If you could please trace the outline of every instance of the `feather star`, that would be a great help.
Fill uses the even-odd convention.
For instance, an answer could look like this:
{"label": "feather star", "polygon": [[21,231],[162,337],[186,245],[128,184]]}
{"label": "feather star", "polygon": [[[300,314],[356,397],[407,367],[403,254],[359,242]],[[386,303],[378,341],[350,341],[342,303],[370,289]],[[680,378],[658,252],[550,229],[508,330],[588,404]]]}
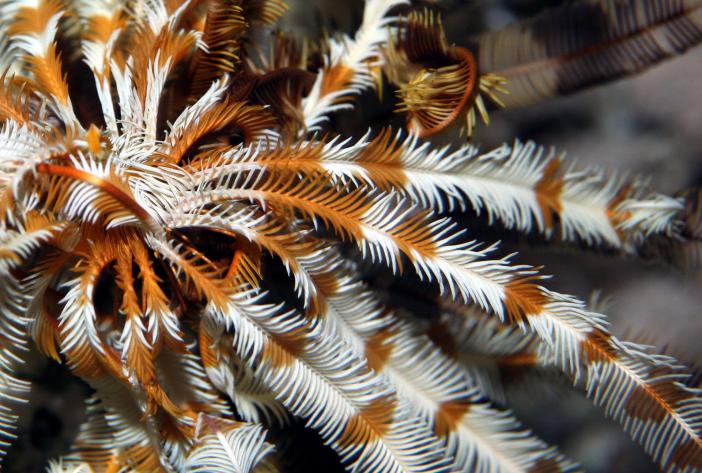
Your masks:
{"label": "feather star", "polygon": [[[675,254],[698,240],[699,193],[671,197],[650,192],[642,183],[564,165],[561,155],[519,140],[484,153],[468,142],[440,148],[427,138],[460,127],[470,136],[491,105],[523,104],[641,70],[702,41],[701,2],[662,1],[655,12],[638,0],[579,1],[500,32],[488,32],[467,46],[448,43],[438,13],[414,8],[408,0],[368,0],[355,36],[337,35],[304,46],[281,32],[263,36],[287,9],[280,0],[4,0],[0,5],[0,121],[0,450],[10,449],[17,432],[19,409],[32,388],[21,372],[30,348],[64,365],[92,388],[84,422],[69,452],[48,466],[51,472],[275,472],[286,466],[268,431],[297,418],[316,431],[350,472],[568,472],[580,467],[536,436],[500,404],[499,380],[463,355],[478,352],[496,366],[549,368],[559,371],[621,425],[666,472],[702,470],[702,400],[681,363],[642,345],[621,341],[610,332],[605,316],[577,298],[548,289],[539,268],[516,264],[494,244],[472,240],[452,213],[471,214],[509,232],[645,256],[655,242]],[[383,75],[394,88],[408,129],[378,128],[353,139],[334,132],[329,118],[337,111],[353,109],[358,95],[381,86]],[[393,309],[364,275],[362,263],[414,280],[416,291],[433,301],[443,315],[428,322]],[[595,39],[556,27],[592,7],[612,26]],[[548,49],[529,42],[535,29],[553,36]],[[277,266],[286,276],[270,276]]]}

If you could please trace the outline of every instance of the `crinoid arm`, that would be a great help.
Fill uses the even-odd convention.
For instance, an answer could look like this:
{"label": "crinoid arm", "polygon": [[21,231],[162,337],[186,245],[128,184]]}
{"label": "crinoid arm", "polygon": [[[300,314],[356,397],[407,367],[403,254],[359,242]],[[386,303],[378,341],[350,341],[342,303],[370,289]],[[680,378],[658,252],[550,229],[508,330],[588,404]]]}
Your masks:
{"label": "crinoid arm", "polygon": [[501,96],[510,93],[504,86],[506,80],[497,74],[483,74],[479,69],[473,52],[463,47],[448,44],[440,17],[429,10],[413,12],[401,21],[385,52],[385,66],[389,79],[399,86],[398,95],[401,101],[398,111],[407,113],[408,129],[421,137],[428,137],[441,132],[455,124],[460,124],[460,129],[470,138],[477,123],[478,114],[485,124],[489,124],[489,117],[486,105],[486,100],[500,106],[504,106]]}
{"label": "crinoid arm", "polygon": [[554,96],[571,93],[590,86],[638,73],[669,58],[674,57],[699,44],[702,40],[702,2],[691,0],[580,0],[552,9],[500,30],[487,32],[472,39],[471,47],[476,53],[481,70],[504,77],[509,83],[510,94],[503,99],[507,105],[529,105]]}

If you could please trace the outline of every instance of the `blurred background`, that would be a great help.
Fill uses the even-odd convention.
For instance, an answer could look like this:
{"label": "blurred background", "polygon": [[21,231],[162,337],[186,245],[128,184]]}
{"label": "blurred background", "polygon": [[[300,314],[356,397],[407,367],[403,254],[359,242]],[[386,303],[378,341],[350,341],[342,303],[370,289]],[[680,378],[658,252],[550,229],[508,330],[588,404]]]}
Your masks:
{"label": "blurred background", "polygon": [[[473,141],[485,151],[515,138],[532,139],[547,147],[554,146],[582,166],[599,166],[613,172],[647,176],[653,188],[667,194],[702,183],[702,96],[698,78],[702,77],[702,48],[697,48],[637,77],[588,90],[577,95],[555,99],[528,108],[493,111],[491,127],[478,126]],[[504,252],[519,251],[518,261],[546,267],[543,272],[555,275],[548,287],[584,298],[599,290],[610,301],[607,310],[615,334],[623,338],[650,343],[693,365],[702,359],[702,276],[698,273],[684,273],[667,266],[568,248],[553,248],[505,239]],[[576,390],[554,377],[519,382],[508,391],[508,403],[522,420],[548,442],[556,444],[589,472],[652,472],[658,470],[635,443]],[[20,437],[10,456],[7,471],[24,472],[42,471],[47,459],[55,457],[66,448],[82,419],[83,401],[89,390],[57,365],[36,356],[27,367],[27,375],[33,379],[36,387],[22,417]],[[495,29],[564,1],[524,0],[484,0],[468,1],[446,0],[439,3],[450,42],[463,45],[471,35],[486,29]],[[291,9],[281,26],[300,35],[320,37],[326,32],[352,32],[361,20],[362,0],[289,0]],[[370,124],[388,120],[400,124],[403,119],[393,116],[394,98],[389,92],[379,107],[373,94],[361,98],[358,112],[339,114],[330,127],[350,135],[364,132]],[[299,471],[319,471],[305,458],[297,459]],[[322,449],[315,459],[326,458],[333,464],[333,453]],[[296,435],[313,439],[314,435],[297,426]],[[487,238],[501,239],[501,234],[487,232]]]}

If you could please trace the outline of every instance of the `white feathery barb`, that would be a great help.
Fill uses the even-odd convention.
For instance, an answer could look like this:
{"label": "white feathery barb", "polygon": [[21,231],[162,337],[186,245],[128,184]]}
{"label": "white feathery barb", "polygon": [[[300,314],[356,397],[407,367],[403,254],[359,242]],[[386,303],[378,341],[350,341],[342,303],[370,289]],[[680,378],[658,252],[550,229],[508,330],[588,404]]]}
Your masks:
{"label": "white feathery barb", "polygon": [[64,308],[59,317],[59,322],[66,334],[62,344],[62,351],[67,352],[71,350],[88,347],[98,353],[105,353],[96,328],[96,315],[91,299],[94,290],[96,279],[86,280],[79,276],[66,284],[68,291],[62,301]]}
{"label": "white feathery barb", "polygon": [[26,322],[22,316],[23,310],[26,305],[26,297],[18,281],[10,275],[3,273],[0,277],[0,311],[10,317],[3,317],[0,323],[0,396],[2,403],[0,407],[0,458],[4,457],[16,436],[18,418],[17,406],[26,402],[31,388],[30,383],[17,375],[17,371],[24,362],[23,352],[27,350],[26,333],[22,325]]}
{"label": "white feathery barb", "polygon": [[226,473],[253,473],[256,467],[272,450],[272,446],[264,441],[265,433],[260,425],[226,425],[222,427],[216,426],[208,427],[201,416],[198,423],[198,428],[201,432],[196,444],[186,461],[184,471],[195,473],[203,473],[215,471]]}
{"label": "white feathery barb", "polygon": [[429,328],[428,333],[434,331],[444,339],[442,350],[459,361],[462,368],[476,384],[483,395],[501,405],[507,404],[503,382],[500,378],[500,363],[506,358],[528,356],[527,361],[539,362],[537,351],[539,340],[534,332],[525,332],[518,327],[504,324],[475,306],[465,306],[442,304],[442,313],[438,320]]}
{"label": "white feathery barb", "polygon": [[[290,420],[288,412],[275,396],[255,375],[252,369],[236,356],[231,345],[231,341],[224,335],[224,327],[216,322],[211,318],[206,318],[201,321],[201,349],[206,352],[205,370],[210,381],[215,388],[229,397],[236,406],[237,410],[245,421],[255,423],[265,422],[266,425],[284,425]],[[214,356],[214,361],[207,358],[210,353]]]}
{"label": "white feathery barb", "polygon": [[42,32],[29,34],[17,35],[12,36],[13,45],[19,49],[23,50],[28,55],[41,57],[44,56],[52,45],[56,35],[59,21],[65,13],[61,11],[54,14],[47,22]]}
{"label": "white feathery barb", "polygon": [[159,105],[165,84],[169,73],[173,64],[172,58],[167,58],[161,61],[160,50],[153,61],[149,63],[147,78],[147,90],[143,108],[143,122],[142,124],[145,142],[156,142],[157,138],[157,122]]}
{"label": "white feathery barb", "polygon": [[[61,59],[56,50],[56,36],[60,20],[64,17],[66,11],[60,10],[60,3],[51,2],[46,5],[39,2],[10,1],[6,2],[0,13],[3,18],[3,25],[14,25],[22,21],[23,16],[33,17],[36,23],[43,24],[43,29],[36,31],[27,31],[23,33],[8,31],[10,42],[9,46],[16,51],[16,57],[23,53],[23,69],[28,69],[39,82],[46,84],[48,105],[70,130],[83,130],[74,110],[68,92],[68,87],[60,69]],[[46,9],[52,14],[48,19],[45,12],[41,9]]]}
{"label": "white feathery barb", "polygon": [[[128,386],[110,377],[107,376],[91,380],[90,385],[96,392],[93,397],[88,399],[88,422],[81,430],[78,444],[81,448],[67,458],[90,462],[96,449],[110,456],[112,451],[122,452],[134,449],[142,451],[137,457],[142,465],[135,465],[136,469],[151,468],[162,468],[169,463],[167,456],[167,449],[161,445],[160,437],[153,416],[146,412],[144,398],[134,386]],[[99,461],[96,466],[100,466]]]}
{"label": "white feathery barb", "polygon": [[[328,120],[328,115],[336,111],[350,107],[346,100],[374,86],[373,69],[381,65],[380,49],[385,46],[391,33],[389,25],[395,20],[387,14],[396,6],[408,4],[408,0],[366,0],[362,23],[353,39],[347,37],[331,38],[328,43],[329,53],[325,58],[325,67],[317,77],[309,94],[302,100],[302,113],[304,117],[304,132],[320,130],[322,124]],[[332,76],[341,72],[343,79]],[[330,85],[329,82],[334,80],[338,82]]]}
{"label": "white feathery barb", "polygon": [[[573,333],[561,347],[537,343],[533,336],[513,332],[513,327],[492,325],[492,336],[468,336],[454,341],[459,351],[465,353],[476,350],[486,354],[493,354],[496,345],[507,339],[517,340],[499,351],[506,359],[513,355],[527,357],[533,366],[559,368],[577,384],[583,380],[586,393],[593,403],[604,408],[605,413],[619,422],[634,440],[642,444],[648,453],[668,471],[677,471],[675,468],[694,458],[695,445],[701,445],[702,401],[699,390],[691,388],[685,384],[690,375],[670,356],[650,354],[651,347],[620,341],[606,332],[603,325],[595,329],[584,327],[581,336]],[[456,328],[466,324],[475,326],[474,331],[484,331],[490,325],[484,323],[487,315],[478,310],[461,310],[446,318],[456,333],[462,333]],[[566,308],[572,312],[574,301],[551,294],[553,298],[562,300],[544,307],[555,312]],[[534,321],[536,330],[557,330],[555,323],[548,328],[540,327]],[[467,357],[459,356],[463,363],[469,364],[472,360],[469,352]],[[604,319],[599,315],[590,313],[587,317]],[[587,312],[583,304],[581,308],[583,315]],[[475,371],[466,365],[467,370]]]}
{"label": "white feathery barb", "polygon": [[[164,144],[164,148],[170,147],[171,149],[175,147],[179,139],[186,133],[189,128],[193,126],[214,107],[217,103],[222,101],[230,84],[226,78],[222,80],[217,80],[212,83],[207,91],[192,105],[188,107],[182,112],[171,126]],[[167,149],[164,149],[164,153],[167,153]]]}
{"label": "white feathery barb", "polygon": [[[17,50],[15,50],[16,46],[12,45],[11,41],[7,32],[7,22],[3,21],[0,27],[0,70],[8,76],[12,76],[21,72],[22,65],[18,58]],[[0,8],[0,18],[4,18],[1,6]]]}
{"label": "white feathery barb", "polygon": [[617,226],[620,230],[631,236],[633,243],[640,243],[653,235],[662,235],[674,238],[679,236],[681,223],[678,216],[684,209],[684,199],[661,195],[656,195],[649,199],[629,199],[622,202],[617,210],[628,216]]}
{"label": "white feathery barb", "polygon": [[12,120],[7,120],[0,130],[0,192],[4,190],[9,184],[14,182],[14,194],[18,192],[17,186],[19,180],[17,176],[28,169],[33,165],[39,163],[48,156],[47,144],[35,132],[23,125],[18,124]]}
{"label": "white feathery barb", "polygon": [[[246,294],[233,299],[231,307],[211,313],[215,319],[223,318],[233,324],[235,350],[244,360],[262,360],[254,371],[292,413],[307,419],[309,426],[319,430],[321,435],[353,469],[381,472],[448,471],[449,466],[441,456],[438,441],[424,424],[408,416],[407,407],[397,401],[391,388],[363,364],[342,340],[329,340],[318,325],[307,328],[303,319],[292,312],[280,313],[276,306],[260,306]],[[294,356],[279,340],[291,333],[299,334],[302,352]]]}
{"label": "white feathery barb", "polygon": [[93,473],[94,471],[89,464],[85,463],[69,462],[65,462],[62,460],[57,460],[59,461],[52,460],[49,464],[47,468],[46,473]]}
{"label": "white feathery barb", "polygon": [[333,249],[328,249],[319,260],[305,263],[320,277],[332,275],[345,283],[341,292],[327,295],[327,312],[323,315],[322,322],[345,328],[340,331],[359,356],[366,356],[372,368],[383,375],[409,405],[410,409],[438,430],[445,429],[440,435],[454,460],[454,468],[464,471],[492,472],[524,471],[539,461],[552,460],[557,471],[573,471],[575,466],[520,426],[519,422],[508,412],[502,412],[488,405],[472,380],[456,362],[443,354],[425,337],[418,335],[416,329],[387,309],[380,303]]}

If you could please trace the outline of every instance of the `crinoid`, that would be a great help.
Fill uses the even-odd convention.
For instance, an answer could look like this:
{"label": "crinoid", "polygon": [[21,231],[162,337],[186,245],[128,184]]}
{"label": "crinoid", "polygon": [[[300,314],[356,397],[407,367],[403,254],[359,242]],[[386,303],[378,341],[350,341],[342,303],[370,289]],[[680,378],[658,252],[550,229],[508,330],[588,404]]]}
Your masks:
{"label": "crinoid", "polygon": [[[503,231],[561,244],[576,243],[630,255],[675,259],[696,245],[700,236],[697,192],[671,197],[652,193],[640,183],[564,166],[560,157],[529,143],[514,143],[483,154],[459,136],[458,127],[469,135],[491,105],[523,104],[637,71],[684,50],[702,40],[700,1],[595,0],[575,2],[504,30],[477,36],[473,43],[455,47],[445,37],[438,14],[416,8],[406,0],[368,0],[355,38],[339,35],[303,44],[279,32],[264,35],[286,10],[280,0],[3,0],[0,6],[3,84],[0,103],[0,426],[4,450],[10,449],[18,426],[18,409],[32,387],[23,377],[23,361],[34,349],[63,365],[92,388],[83,423],[69,451],[49,467],[54,472],[285,471],[285,456],[266,432],[294,418],[314,429],[348,470],[363,472],[549,472],[577,470],[578,466],[531,433],[492,397],[490,367],[473,366],[463,353],[476,353],[503,366],[540,366],[559,371],[621,425],[665,471],[699,471],[702,467],[702,402],[684,369],[673,357],[653,353],[649,347],[621,341],[609,331],[605,317],[576,298],[549,290],[539,268],[514,263],[495,243],[475,241],[453,215],[464,214]],[[333,112],[353,108],[357,95],[381,85],[384,75],[397,89],[398,109],[408,117],[407,131],[382,128],[353,139],[328,126]],[[441,310],[441,318],[412,317],[391,307],[361,270],[371,264],[402,280]],[[439,133],[456,135],[457,146],[439,147],[424,139]]]}

